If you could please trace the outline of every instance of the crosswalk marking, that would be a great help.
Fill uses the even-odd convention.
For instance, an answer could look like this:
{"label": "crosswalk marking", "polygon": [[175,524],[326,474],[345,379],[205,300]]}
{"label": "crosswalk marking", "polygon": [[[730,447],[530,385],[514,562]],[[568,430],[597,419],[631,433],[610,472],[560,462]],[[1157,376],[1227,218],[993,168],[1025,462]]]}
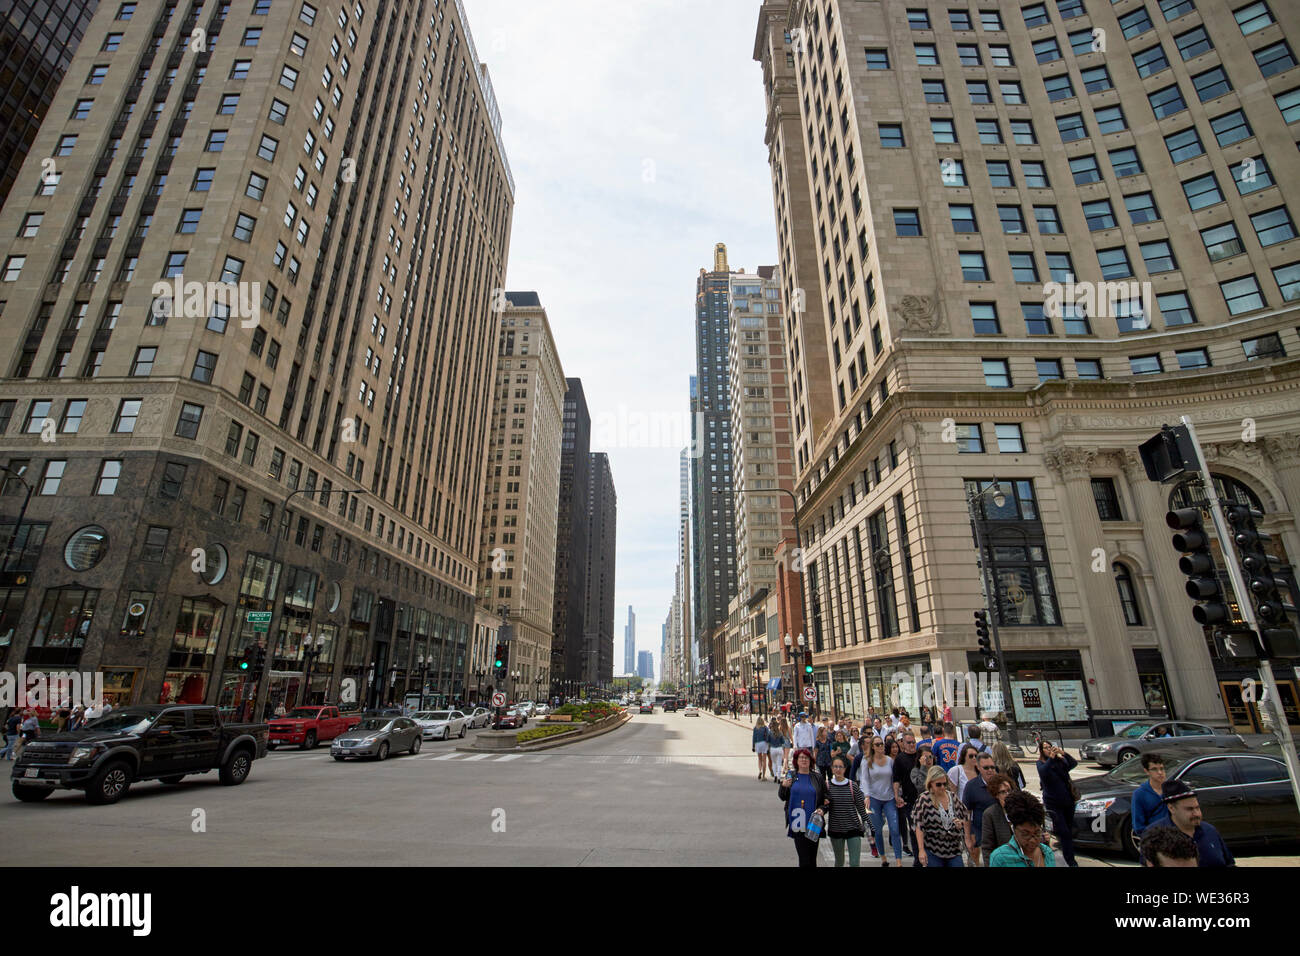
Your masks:
{"label": "crosswalk marking", "polygon": [[638,763],[641,759],[639,755],[633,755],[625,758],[624,763],[629,764]]}
{"label": "crosswalk marking", "polygon": [[499,755],[488,754],[475,754],[466,758],[466,762],[477,761],[487,759],[494,756],[501,756]]}
{"label": "crosswalk marking", "polygon": [[428,758],[432,760],[451,760],[457,758],[462,755],[458,752],[450,752],[439,756]]}
{"label": "crosswalk marking", "polygon": [[506,754],[498,757],[495,762],[505,762],[515,760],[522,756],[521,754]]}

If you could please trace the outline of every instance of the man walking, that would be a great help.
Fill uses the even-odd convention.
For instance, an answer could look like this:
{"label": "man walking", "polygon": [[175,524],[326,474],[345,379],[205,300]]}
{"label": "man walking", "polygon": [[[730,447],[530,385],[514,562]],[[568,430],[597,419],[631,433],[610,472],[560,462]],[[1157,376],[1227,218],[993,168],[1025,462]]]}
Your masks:
{"label": "man walking", "polygon": [[960,745],[954,736],[954,725],[949,721],[945,721],[942,726],[942,736],[937,736],[931,743],[936,765],[941,767],[946,773],[954,766],[960,749]]}
{"label": "man walking", "polygon": [[1173,825],[1192,840],[1196,846],[1200,867],[1235,867],[1235,859],[1215,827],[1203,820],[1202,813],[1195,791],[1179,780],[1164,783],[1162,801],[1168,809]]}
{"label": "man walking", "polygon": [[893,780],[899,824],[906,852],[913,857],[913,867],[921,866],[916,850],[916,841],[912,817],[914,806],[919,795],[916,785],[912,778],[912,770],[917,767],[919,759],[917,752],[916,740],[913,733],[905,731],[900,742],[900,752],[894,760],[893,771]]}
{"label": "man walking", "polygon": [[1144,832],[1151,827],[1172,825],[1170,811],[1163,801],[1163,790],[1166,779],[1166,769],[1163,758],[1159,753],[1149,752],[1142,755],[1141,760],[1142,767],[1148,779],[1135,790],[1131,799],[1131,820],[1133,837],[1140,842]]}
{"label": "man walking", "polygon": [[799,721],[795,726],[793,732],[793,742],[795,749],[805,749],[813,750],[816,743],[816,730],[806,712],[800,712]]}
{"label": "man walking", "polygon": [[985,810],[993,804],[994,800],[987,787],[988,782],[997,771],[990,753],[981,753],[977,760],[977,776],[968,781],[963,792],[962,801],[971,812],[971,829],[974,840],[974,845],[971,851],[973,865],[980,865],[979,857],[982,838],[982,818]]}

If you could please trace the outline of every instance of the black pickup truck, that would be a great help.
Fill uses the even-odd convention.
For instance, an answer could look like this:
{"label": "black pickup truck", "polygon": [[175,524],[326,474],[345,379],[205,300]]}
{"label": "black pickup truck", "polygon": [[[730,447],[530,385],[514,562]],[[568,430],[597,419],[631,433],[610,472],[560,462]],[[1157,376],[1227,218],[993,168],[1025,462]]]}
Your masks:
{"label": "black pickup truck", "polygon": [[223,724],[216,707],[205,705],[128,706],[88,723],[82,730],[41,737],[25,745],[12,771],[12,792],[17,799],[28,802],[44,800],[54,789],[83,789],[90,804],[117,803],[135,780],[158,779],[165,784],[178,784],[187,775],[218,770],[221,784],[238,785],[247,778],[253,761],[267,754],[268,724]]}

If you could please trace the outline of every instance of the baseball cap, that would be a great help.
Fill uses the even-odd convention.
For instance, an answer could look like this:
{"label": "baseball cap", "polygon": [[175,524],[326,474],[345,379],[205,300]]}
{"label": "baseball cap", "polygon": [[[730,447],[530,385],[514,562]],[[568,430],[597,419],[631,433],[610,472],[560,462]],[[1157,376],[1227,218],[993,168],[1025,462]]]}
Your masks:
{"label": "baseball cap", "polygon": [[1191,798],[1196,796],[1196,792],[1186,784],[1178,780],[1173,780],[1165,783],[1162,789],[1162,803],[1167,804],[1175,802],[1181,799]]}

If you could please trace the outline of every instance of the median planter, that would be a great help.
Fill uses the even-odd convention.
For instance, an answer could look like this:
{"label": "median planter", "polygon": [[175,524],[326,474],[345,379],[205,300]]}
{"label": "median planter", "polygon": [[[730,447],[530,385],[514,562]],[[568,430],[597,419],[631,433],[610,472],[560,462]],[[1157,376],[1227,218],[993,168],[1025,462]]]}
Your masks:
{"label": "median planter", "polygon": [[473,744],[456,748],[460,752],[528,752],[561,746],[574,741],[602,734],[614,730],[631,719],[630,715],[619,712],[590,722],[576,721],[566,725],[562,722],[549,725],[545,724],[519,731],[497,731],[480,733]]}

